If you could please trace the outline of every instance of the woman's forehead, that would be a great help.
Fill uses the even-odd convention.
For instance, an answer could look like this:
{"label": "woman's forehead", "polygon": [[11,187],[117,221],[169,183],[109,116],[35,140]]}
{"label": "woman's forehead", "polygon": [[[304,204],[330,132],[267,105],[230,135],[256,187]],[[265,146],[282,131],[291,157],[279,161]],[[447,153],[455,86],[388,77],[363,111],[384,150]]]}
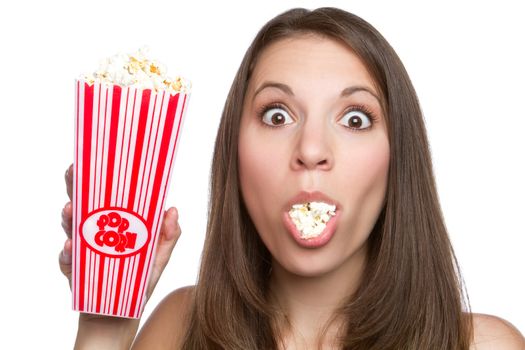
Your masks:
{"label": "woman's forehead", "polygon": [[357,85],[366,87],[377,94],[374,83],[365,66],[356,54],[345,44],[333,39],[312,34],[294,36],[281,39],[270,44],[261,52],[254,67],[250,81],[250,89],[253,94],[262,84],[268,81],[277,82],[285,84],[299,90],[303,87],[308,89],[312,88],[342,90],[349,86]]}

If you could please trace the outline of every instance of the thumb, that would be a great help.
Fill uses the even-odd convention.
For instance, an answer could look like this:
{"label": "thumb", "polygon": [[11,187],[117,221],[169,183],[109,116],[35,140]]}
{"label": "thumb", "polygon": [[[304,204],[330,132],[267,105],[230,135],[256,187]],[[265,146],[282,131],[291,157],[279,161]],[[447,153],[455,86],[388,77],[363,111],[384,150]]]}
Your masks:
{"label": "thumb", "polygon": [[157,245],[157,251],[154,260],[151,273],[151,279],[147,294],[150,297],[159,279],[171,256],[173,250],[181,234],[181,230],[178,221],[178,212],[176,208],[172,207],[165,212],[159,238]]}
{"label": "thumb", "polygon": [[165,212],[161,229],[160,234],[157,251],[157,262],[164,267],[167,263],[171,255],[173,249],[179,238],[181,234],[181,229],[178,222],[178,211],[175,207],[171,207]]}

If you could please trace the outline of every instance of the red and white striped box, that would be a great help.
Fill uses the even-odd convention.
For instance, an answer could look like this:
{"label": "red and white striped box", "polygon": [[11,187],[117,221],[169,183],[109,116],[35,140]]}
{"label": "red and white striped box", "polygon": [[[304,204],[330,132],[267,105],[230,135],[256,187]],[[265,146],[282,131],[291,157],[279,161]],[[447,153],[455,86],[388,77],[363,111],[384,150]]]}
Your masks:
{"label": "red and white striped box", "polygon": [[76,311],[131,318],[140,318],[145,302],[145,295],[152,266],[164,210],[165,201],[189,95],[183,92],[172,94],[166,91],[156,91],[96,82],[91,85],[82,80],[76,80],[76,93],[75,146],[73,189],[73,236],[72,287],[73,307]]}

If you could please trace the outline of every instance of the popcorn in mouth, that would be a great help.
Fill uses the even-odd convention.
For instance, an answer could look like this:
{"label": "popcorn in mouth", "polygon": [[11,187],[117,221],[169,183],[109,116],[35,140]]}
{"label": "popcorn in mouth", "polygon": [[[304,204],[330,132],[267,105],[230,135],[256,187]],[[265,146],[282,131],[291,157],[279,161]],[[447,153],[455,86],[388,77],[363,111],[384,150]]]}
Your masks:
{"label": "popcorn in mouth", "polygon": [[330,218],[335,215],[336,206],[321,202],[309,202],[302,204],[297,204],[293,205],[291,210],[288,212],[292,221],[300,233],[301,238],[306,240],[317,237],[321,234]]}

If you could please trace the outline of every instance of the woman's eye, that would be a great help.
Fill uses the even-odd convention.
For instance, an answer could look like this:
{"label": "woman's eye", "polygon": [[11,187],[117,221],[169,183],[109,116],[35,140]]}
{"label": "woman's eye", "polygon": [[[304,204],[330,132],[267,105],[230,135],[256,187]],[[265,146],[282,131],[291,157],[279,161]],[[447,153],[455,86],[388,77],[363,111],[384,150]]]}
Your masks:
{"label": "woman's eye", "polygon": [[269,110],[265,111],[262,117],[262,121],[266,124],[270,125],[271,126],[277,126],[289,124],[294,121],[293,120],[289,115],[283,108],[275,107],[276,108],[267,109]]}
{"label": "woman's eye", "polygon": [[357,110],[351,110],[344,115],[340,122],[340,123],[346,127],[353,129],[363,130],[368,128],[372,125],[370,118],[364,112]]}

